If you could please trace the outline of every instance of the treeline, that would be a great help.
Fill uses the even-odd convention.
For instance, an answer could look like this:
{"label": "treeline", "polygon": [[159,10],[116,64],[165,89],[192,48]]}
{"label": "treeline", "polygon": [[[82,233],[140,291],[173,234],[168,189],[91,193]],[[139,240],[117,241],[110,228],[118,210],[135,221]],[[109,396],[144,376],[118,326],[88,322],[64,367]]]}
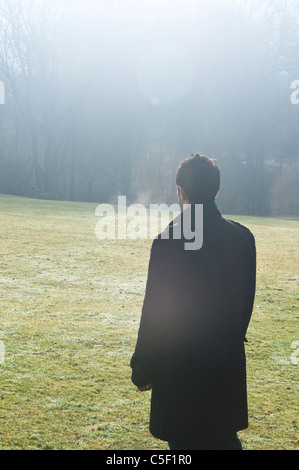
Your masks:
{"label": "treeline", "polygon": [[291,84],[299,78],[299,7],[296,1],[274,0],[210,1],[203,2],[175,0],[171,2],[115,1],[84,0],[76,1],[0,0],[0,79],[5,84],[5,104],[0,106],[0,192],[41,198],[101,202],[115,202],[118,195],[126,195],[128,201],[146,203],[175,202],[174,176],[178,163],[191,153],[200,152],[217,159],[221,168],[222,178],[219,207],[227,213],[281,216],[299,216],[299,107],[291,99]]}

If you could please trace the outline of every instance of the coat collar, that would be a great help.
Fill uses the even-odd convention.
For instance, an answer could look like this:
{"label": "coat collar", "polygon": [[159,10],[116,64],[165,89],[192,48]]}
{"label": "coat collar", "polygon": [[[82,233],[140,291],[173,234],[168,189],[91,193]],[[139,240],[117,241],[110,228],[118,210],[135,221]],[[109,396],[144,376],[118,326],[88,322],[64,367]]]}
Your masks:
{"label": "coat collar", "polygon": [[[195,224],[196,204],[190,204],[168,225],[162,234],[160,234],[157,238],[171,237],[171,235],[176,226],[179,226],[182,231],[181,239],[185,238],[183,235],[183,231],[184,217],[186,216],[185,220],[189,223],[188,221],[191,221],[191,229],[193,232],[195,229]],[[203,204],[203,226],[207,222],[209,223],[214,220],[221,219],[222,216],[216,205],[214,201]],[[164,234],[168,234],[167,236]]]}
{"label": "coat collar", "polygon": [[[203,219],[205,220],[209,219],[222,218],[222,216],[214,200],[209,202],[203,203]],[[183,217],[185,213],[187,214],[190,210],[191,212],[191,218],[192,220],[195,216],[195,212],[196,204],[190,204],[173,220],[172,224],[174,223]]]}

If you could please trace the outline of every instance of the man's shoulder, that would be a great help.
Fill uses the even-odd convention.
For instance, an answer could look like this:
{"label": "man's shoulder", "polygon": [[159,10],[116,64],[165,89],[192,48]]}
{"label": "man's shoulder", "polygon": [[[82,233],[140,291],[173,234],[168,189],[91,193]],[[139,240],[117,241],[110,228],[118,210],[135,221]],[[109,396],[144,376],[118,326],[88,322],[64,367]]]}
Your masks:
{"label": "man's shoulder", "polygon": [[234,220],[229,219],[225,219],[226,221],[227,222],[231,224],[240,230],[245,231],[247,233],[251,233],[250,229],[246,226]]}
{"label": "man's shoulder", "polygon": [[242,224],[233,220],[229,219],[224,219],[227,223],[242,235],[248,239],[253,243],[255,243],[255,239],[253,234],[249,228]]}
{"label": "man's shoulder", "polygon": [[159,233],[153,240],[151,249],[157,249],[157,250],[161,249],[161,250],[170,248],[179,249],[184,241],[182,237],[177,237],[176,226],[178,223],[178,221],[174,219],[170,224],[166,226],[164,230]]}
{"label": "man's shoulder", "polygon": [[178,234],[178,228],[181,233],[181,227],[180,223],[181,219],[181,214],[176,217],[166,226],[164,230],[159,233],[154,240],[154,242],[158,243],[162,241],[162,242],[169,241],[176,239],[176,238]]}

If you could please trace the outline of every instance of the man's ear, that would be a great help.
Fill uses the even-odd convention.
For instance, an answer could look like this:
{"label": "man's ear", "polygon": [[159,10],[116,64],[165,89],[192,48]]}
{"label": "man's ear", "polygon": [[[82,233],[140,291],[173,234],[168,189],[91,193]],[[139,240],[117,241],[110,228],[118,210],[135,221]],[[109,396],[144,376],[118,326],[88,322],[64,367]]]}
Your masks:
{"label": "man's ear", "polygon": [[188,201],[188,199],[184,190],[182,187],[178,186],[178,192],[182,201]]}

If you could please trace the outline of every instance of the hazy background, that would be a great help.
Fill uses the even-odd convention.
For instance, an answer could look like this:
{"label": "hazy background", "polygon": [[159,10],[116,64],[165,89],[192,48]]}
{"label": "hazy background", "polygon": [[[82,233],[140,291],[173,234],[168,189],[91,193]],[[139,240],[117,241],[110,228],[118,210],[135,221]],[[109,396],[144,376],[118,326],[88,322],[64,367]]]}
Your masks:
{"label": "hazy background", "polygon": [[202,0],[76,0],[0,0],[0,80],[5,84],[5,104],[0,105],[0,192],[41,198],[115,203],[118,195],[126,195],[128,202],[155,203],[171,203],[176,201],[174,178],[178,163],[191,153],[200,152],[217,159],[222,173],[221,191],[218,200],[219,208],[226,212],[252,215],[299,216],[299,106],[291,102],[292,82],[299,79],[299,3],[295,0]]}

